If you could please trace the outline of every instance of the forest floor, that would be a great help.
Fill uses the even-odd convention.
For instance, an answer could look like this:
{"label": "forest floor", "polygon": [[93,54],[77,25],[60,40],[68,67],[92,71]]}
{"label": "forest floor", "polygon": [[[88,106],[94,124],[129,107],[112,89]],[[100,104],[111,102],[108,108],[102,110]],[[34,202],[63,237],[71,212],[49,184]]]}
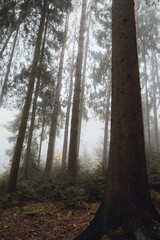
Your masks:
{"label": "forest floor", "polygon": [[[85,206],[80,206],[72,208],[66,208],[63,203],[59,202],[48,202],[42,203],[26,203],[21,206],[16,206],[2,210],[0,208],[0,240],[62,240],[70,240],[79,234],[83,230],[84,230],[92,219],[99,206],[99,203],[91,203]],[[102,239],[105,240],[111,240],[107,237]],[[158,229],[160,226],[156,226]]]}

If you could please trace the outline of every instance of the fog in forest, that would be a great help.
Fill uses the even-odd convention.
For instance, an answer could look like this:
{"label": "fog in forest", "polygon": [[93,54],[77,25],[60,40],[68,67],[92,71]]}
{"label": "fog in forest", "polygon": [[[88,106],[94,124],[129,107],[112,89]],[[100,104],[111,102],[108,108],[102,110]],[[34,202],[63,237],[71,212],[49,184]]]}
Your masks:
{"label": "fog in forest", "polygon": [[0,161],[0,209],[2,213],[0,217],[0,239],[43,239],[106,240],[113,239],[124,240],[160,240],[160,82],[160,0],[63,0],[59,1],[49,0],[7,0],[0,3]]}
{"label": "fog in forest", "polygon": [[[111,65],[111,1],[104,3],[99,2],[95,8],[94,1],[89,1],[84,33],[82,77],[85,85],[81,85],[84,97],[82,105],[82,124],[80,138],[80,147],[79,158],[85,162],[82,158],[87,154],[88,159],[102,161],[105,131],[105,122],[108,121],[107,133],[108,137],[107,146],[109,150],[110,126],[110,108],[111,99],[107,100],[109,88]],[[28,16],[18,16],[22,19],[16,29],[13,25],[18,15],[12,20],[12,12],[14,8],[11,4],[10,13],[7,13],[9,24],[8,31],[11,31],[11,36],[7,34],[7,30],[5,21],[2,30],[2,35],[0,44],[1,48],[1,99],[2,109],[0,110],[1,118],[1,124],[0,167],[2,172],[8,168],[14,152],[14,145],[16,141],[16,135],[18,132],[18,122],[15,131],[13,122],[18,114],[22,113],[23,107],[33,55],[38,27],[38,22],[40,18],[33,14],[31,8]],[[54,106],[54,94],[59,68],[59,59],[63,46],[61,38],[62,34],[66,34],[65,51],[63,62],[61,90],[59,100],[61,104],[56,133],[54,152],[59,154],[62,158],[65,122],[69,92],[69,84],[72,72],[72,99],[73,97],[74,82],[78,44],[78,31],[80,22],[80,1],[76,7],[70,14],[67,27],[67,33],[64,33],[65,29],[65,14],[61,20],[61,24],[56,23],[55,34],[51,23],[47,28],[47,22],[44,26],[44,33],[47,36],[42,36],[42,45],[44,64],[44,68],[41,72],[41,85],[37,103],[37,115],[35,119],[33,134],[35,149],[39,149],[40,136],[43,114],[46,111],[48,115],[45,121],[44,138],[42,145],[41,155],[42,165],[45,165],[51,120]],[[141,81],[141,87],[143,110],[146,148],[151,149],[155,152],[159,151],[159,114],[159,94],[160,90],[159,79],[159,53],[158,49],[159,45],[159,7],[151,4],[146,5],[144,1],[138,2],[136,17],[138,23],[137,28],[139,59],[139,65]],[[33,94],[28,122],[27,131],[29,131],[29,126],[34,98]],[[70,111],[69,127],[68,132],[70,132],[70,128],[72,105]],[[27,145],[27,138],[24,142],[23,152]],[[74,53],[74,57],[72,70],[70,64],[71,64]],[[107,107],[108,111],[107,120],[105,118]],[[97,154],[99,148],[102,154]],[[69,135],[68,138],[68,145],[67,149],[69,149]],[[47,111],[43,109],[45,103]],[[37,5],[35,12],[39,10]],[[106,5],[106,11],[102,10]],[[35,76],[35,83],[37,80],[37,76]],[[1,8],[3,12],[3,3]],[[54,34],[54,40],[51,39]],[[20,161],[23,162],[23,156]]]}

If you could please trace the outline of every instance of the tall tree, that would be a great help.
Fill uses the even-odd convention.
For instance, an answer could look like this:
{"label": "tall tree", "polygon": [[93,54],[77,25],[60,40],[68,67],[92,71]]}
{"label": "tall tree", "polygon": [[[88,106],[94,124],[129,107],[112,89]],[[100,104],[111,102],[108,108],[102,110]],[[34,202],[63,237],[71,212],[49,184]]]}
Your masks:
{"label": "tall tree", "polygon": [[104,134],[103,149],[103,167],[106,167],[107,165],[108,149],[108,137],[109,133],[108,135],[109,124],[110,110],[109,111],[110,107],[110,103],[111,87],[111,78],[110,80],[107,93],[107,100],[106,107],[105,122]]}
{"label": "tall tree", "polygon": [[117,229],[120,225],[127,235],[137,240],[158,240],[159,238],[154,231],[152,219],[160,220],[160,216],[156,211],[151,200],[147,175],[144,145],[144,138],[142,118],[141,96],[137,50],[135,21],[134,10],[134,0],[113,0],[112,7],[112,91],[111,136],[110,152],[106,191],[104,200],[101,205],[94,218],[87,229],[74,240],[87,240],[89,239],[100,240],[104,234]]}
{"label": "tall tree", "polygon": [[150,121],[149,106],[148,91],[148,86],[147,71],[146,56],[146,48],[145,43],[143,38],[143,50],[142,54],[144,66],[144,79],[145,91],[146,107],[147,123],[147,129],[148,145],[150,151],[151,147],[151,138],[150,134],[151,136],[150,131]]}
{"label": "tall tree", "polygon": [[14,154],[11,167],[9,178],[8,187],[8,191],[11,192],[15,192],[16,190],[16,186],[17,182],[19,165],[20,161],[23,144],[26,129],[29,112],[32,99],[33,89],[34,91],[34,86],[36,71],[38,60],[40,49],[42,38],[45,21],[47,11],[48,7],[48,2],[49,1],[45,0],[44,3],[42,10],[41,18],[39,26],[36,44],[35,48],[34,55],[31,72],[29,81],[28,86],[25,102],[23,109],[23,111],[18,135]]}
{"label": "tall tree", "polygon": [[62,83],[62,74],[63,70],[64,58],[66,46],[67,37],[68,29],[68,24],[69,20],[70,12],[67,13],[65,26],[64,39],[63,44],[61,52],[60,61],[59,67],[58,78],[55,95],[54,103],[54,107],[52,115],[50,131],[49,136],[49,140],[47,157],[46,161],[45,172],[51,172],[52,168],[53,159],[55,142],[56,136],[57,123],[58,119],[58,115],[60,107],[60,94]]}
{"label": "tall tree", "polygon": [[75,79],[74,94],[73,98],[72,117],[71,123],[70,140],[69,152],[68,169],[68,173],[74,177],[76,177],[77,169],[78,148],[78,140],[79,120],[80,101],[81,93],[81,78],[82,66],[83,58],[84,38],[85,26],[86,16],[87,0],[83,0],[82,3],[82,8],[80,26],[79,34],[78,51],[76,67]]}
{"label": "tall tree", "polygon": [[85,90],[86,77],[87,61],[88,54],[89,42],[90,32],[91,20],[91,10],[92,6],[90,6],[89,12],[89,16],[87,29],[87,33],[85,47],[84,56],[83,67],[82,82],[81,91],[80,102],[79,119],[79,124],[78,137],[78,141],[77,145],[78,145],[77,155],[79,155],[80,144],[81,130],[82,125],[82,121],[84,106],[84,102],[85,98],[84,100]]}
{"label": "tall tree", "polygon": [[38,167],[40,167],[41,154],[42,144],[44,136],[45,121],[46,119],[46,104],[43,109],[43,117],[41,130],[40,141],[39,146],[38,161]]}
{"label": "tall tree", "polygon": [[34,97],[32,109],[31,118],[29,133],[27,145],[24,161],[24,178],[27,179],[28,175],[28,169],[30,157],[31,146],[33,133],[35,121],[36,113],[37,103],[39,91],[41,79],[41,72],[43,61],[44,56],[44,52],[46,37],[48,22],[48,18],[47,16],[45,27],[44,36],[42,46],[40,59],[39,68],[38,77],[37,79],[35,92]]}
{"label": "tall tree", "polygon": [[152,83],[153,81],[152,86],[153,93],[152,97],[153,101],[152,100],[153,105],[154,121],[154,126],[155,142],[155,148],[158,153],[159,147],[159,138],[158,123],[157,108],[156,93],[156,70],[154,64],[155,63],[154,60],[153,50],[151,53],[151,58],[152,72],[151,77],[152,75]]}
{"label": "tall tree", "polygon": [[66,115],[65,128],[64,137],[63,146],[62,163],[62,169],[65,169],[66,167],[67,154],[68,142],[69,123],[70,117],[71,103],[73,88],[73,73],[74,69],[75,51],[76,36],[77,24],[77,3],[76,1],[75,8],[75,13],[74,30],[73,44],[72,51],[71,63],[70,72],[70,83],[69,92],[67,108]]}

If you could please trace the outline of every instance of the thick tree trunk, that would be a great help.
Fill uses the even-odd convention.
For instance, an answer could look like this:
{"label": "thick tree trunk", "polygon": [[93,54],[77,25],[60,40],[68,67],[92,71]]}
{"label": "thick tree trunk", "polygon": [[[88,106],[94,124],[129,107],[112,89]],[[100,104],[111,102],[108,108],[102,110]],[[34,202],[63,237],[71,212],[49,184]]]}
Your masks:
{"label": "thick tree trunk", "polygon": [[151,149],[151,144],[150,129],[150,114],[149,109],[148,94],[148,90],[147,77],[147,73],[146,58],[146,52],[145,43],[143,40],[143,51],[142,55],[144,64],[144,77],[145,91],[146,105],[146,109],[147,123],[147,127],[148,145],[150,151]]}
{"label": "thick tree trunk", "polygon": [[82,84],[81,90],[80,105],[79,118],[79,122],[78,139],[77,147],[78,147],[77,153],[77,157],[79,156],[80,144],[81,131],[82,123],[83,114],[84,102],[85,83],[86,79],[86,75],[87,59],[88,54],[89,40],[90,33],[91,17],[91,8],[90,6],[90,10],[88,23],[87,34],[85,46],[85,50],[83,66]]}
{"label": "thick tree trunk", "polygon": [[81,77],[82,67],[83,57],[84,37],[85,24],[86,16],[87,0],[83,0],[82,5],[81,21],[80,24],[79,38],[78,53],[76,67],[75,81],[74,92],[73,100],[72,115],[71,125],[70,138],[69,154],[68,167],[68,172],[71,176],[76,177],[77,172],[77,168],[78,140],[79,117],[80,104],[81,90]]}
{"label": "thick tree trunk", "polygon": [[29,81],[28,86],[25,102],[23,109],[23,111],[20,125],[14,154],[9,178],[8,189],[9,192],[15,192],[16,190],[16,186],[18,175],[19,166],[21,155],[26,129],[29,112],[32,99],[33,89],[34,91],[34,85],[36,73],[37,66],[40,49],[42,37],[44,26],[47,9],[48,5],[47,0],[44,1],[44,6],[43,6],[41,18],[39,28],[38,33],[35,50],[34,55],[31,72]]}
{"label": "thick tree trunk", "polygon": [[27,144],[27,148],[25,154],[24,163],[24,167],[23,171],[24,175],[24,178],[27,179],[28,175],[28,170],[30,158],[31,147],[33,132],[34,128],[35,120],[37,105],[37,101],[39,93],[40,84],[41,78],[41,70],[43,62],[44,54],[44,50],[46,38],[47,27],[48,23],[48,17],[46,21],[45,28],[44,37],[42,46],[40,59],[39,68],[38,76],[36,86],[34,98],[33,104],[31,117],[31,121],[29,131],[28,139]]}
{"label": "thick tree trunk", "polygon": [[158,153],[159,149],[159,136],[158,123],[157,108],[156,93],[156,86],[155,77],[156,79],[155,73],[156,71],[154,65],[154,61],[153,50],[152,52],[151,60],[152,70],[152,74],[153,88],[152,86],[153,90],[153,104],[154,120],[154,132],[155,136],[154,134],[155,138],[155,149]]}
{"label": "thick tree trunk", "polygon": [[62,83],[62,75],[64,60],[65,51],[66,47],[67,36],[68,30],[68,25],[70,13],[68,13],[66,17],[65,30],[65,35],[64,42],[62,48],[60,59],[60,63],[59,67],[58,78],[56,89],[55,97],[54,102],[54,107],[51,122],[50,132],[49,137],[48,151],[47,156],[45,170],[45,172],[51,172],[52,168],[54,152],[55,143],[56,135],[56,130],[57,126],[58,116],[60,105],[60,94]]}
{"label": "thick tree trunk", "polygon": [[19,26],[18,24],[17,29],[15,35],[12,49],[8,65],[7,66],[7,70],[6,72],[4,81],[2,87],[0,98],[0,107],[3,103],[3,99],[5,95],[5,92],[7,87],[8,79],[8,75],[9,77],[12,62],[15,48],[17,40],[19,30]]}
{"label": "thick tree trunk", "polygon": [[74,67],[75,51],[76,36],[77,22],[77,4],[76,2],[75,10],[75,14],[74,37],[73,42],[72,57],[71,61],[70,76],[70,83],[69,94],[67,107],[66,118],[65,126],[64,139],[63,146],[62,163],[62,169],[65,169],[66,167],[67,155],[68,141],[69,123],[70,115],[71,103],[73,87],[73,75]]}
{"label": "thick tree trunk", "polygon": [[107,164],[108,148],[108,133],[109,117],[109,111],[110,103],[111,87],[111,78],[110,80],[108,90],[107,96],[106,111],[105,122],[104,135],[103,150],[103,168],[106,168]]}
{"label": "thick tree trunk", "polygon": [[144,141],[140,86],[138,62],[136,37],[136,33],[134,13],[134,0],[113,0],[112,11],[112,92],[111,135],[110,154],[105,199],[95,217],[91,222],[89,226],[76,240],[90,240],[88,239],[100,240],[103,234],[107,233],[111,230],[116,230],[120,225],[127,235],[139,240],[147,240],[151,239],[157,240],[160,238],[152,234],[152,217],[159,219],[159,215],[155,211],[151,201],[147,176],[146,162],[145,158]]}

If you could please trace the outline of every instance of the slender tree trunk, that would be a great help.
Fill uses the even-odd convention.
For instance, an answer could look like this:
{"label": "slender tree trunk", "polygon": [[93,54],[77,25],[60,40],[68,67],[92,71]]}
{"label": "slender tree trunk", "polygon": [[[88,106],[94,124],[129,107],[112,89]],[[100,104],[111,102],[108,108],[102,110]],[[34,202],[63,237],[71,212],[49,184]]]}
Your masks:
{"label": "slender tree trunk", "polygon": [[158,153],[159,150],[159,137],[158,122],[157,109],[156,94],[156,86],[155,77],[156,79],[155,73],[154,60],[153,52],[152,50],[151,61],[152,69],[152,73],[153,89],[153,105],[154,119],[154,123],[155,139],[155,148]]}
{"label": "slender tree trunk", "polygon": [[69,156],[68,167],[68,172],[71,176],[76,177],[77,172],[77,168],[78,146],[78,142],[79,114],[80,105],[81,89],[81,75],[82,69],[83,55],[84,39],[84,35],[86,16],[87,0],[83,0],[82,3],[82,9],[80,26],[79,37],[78,53],[76,67],[75,83],[74,90],[73,102],[72,113],[71,127],[70,136]]}
{"label": "slender tree trunk", "polygon": [[40,163],[41,153],[42,146],[44,131],[46,116],[46,105],[45,105],[44,109],[43,113],[44,112],[42,124],[42,129],[40,137],[39,151],[38,158],[38,167],[40,167]]}
{"label": "slender tree trunk", "polygon": [[12,29],[9,34],[8,37],[5,42],[2,49],[1,48],[0,55],[0,59],[2,57],[3,53],[6,48],[7,45],[15,29]]}
{"label": "slender tree trunk", "polygon": [[156,67],[156,74],[158,86],[159,92],[159,97],[160,95],[160,84],[159,71],[158,63],[157,58],[156,52],[157,51],[153,50],[154,55],[154,59]]}
{"label": "slender tree trunk", "polygon": [[103,167],[105,168],[107,166],[107,162],[108,148],[108,134],[109,118],[109,111],[110,103],[111,87],[111,78],[110,80],[108,90],[107,98],[106,109],[105,123],[104,134],[103,152]]}
{"label": "slender tree trunk", "polygon": [[78,147],[77,153],[77,157],[79,156],[80,142],[81,132],[82,120],[83,116],[84,100],[85,83],[86,75],[87,58],[88,54],[89,40],[90,33],[91,17],[91,9],[89,15],[88,28],[86,40],[85,51],[83,66],[82,84],[81,91],[80,105],[79,118],[79,122],[78,139],[77,147]]}
{"label": "slender tree trunk", "polygon": [[74,240],[100,240],[104,234],[121,227],[128,237],[138,240],[157,240],[160,238],[152,234],[153,232],[152,217],[159,217],[154,208],[151,201],[147,176],[146,162],[145,158],[144,141],[141,100],[140,85],[138,61],[134,12],[134,0],[113,0],[112,9],[112,88],[111,139],[109,164],[107,176],[106,192],[104,200],[94,218],[87,229]]}
{"label": "slender tree trunk", "polygon": [[71,101],[72,97],[73,83],[73,75],[74,67],[75,51],[76,36],[77,20],[77,4],[76,2],[75,13],[75,17],[74,34],[73,44],[72,55],[71,63],[70,74],[70,83],[69,94],[67,107],[66,118],[65,126],[64,139],[63,146],[62,163],[62,169],[65,169],[66,167],[67,154],[68,142],[68,138],[69,122],[70,117]]}
{"label": "slender tree trunk", "polygon": [[41,55],[40,59],[39,68],[38,76],[36,86],[34,98],[32,110],[31,121],[29,131],[28,139],[27,143],[27,147],[24,160],[24,170],[23,168],[24,174],[24,178],[27,179],[28,175],[28,170],[30,158],[31,146],[33,133],[35,120],[37,104],[37,100],[38,98],[40,85],[41,77],[41,71],[43,62],[44,52],[45,43],[46,39],[46,35],[48,22],[48,18],[47,17],[45,28],[44,37],[41,51]]}
{"label": "slender tree trunk", "polygon": [[27,94],[26,95],[25,104],[24,104],[22,116],[17,139],[16,144],[15,150],[12,162],[10,174],[9,178],[8,189],[9,192],[15,192],[16,190],[16,186],[18,175],[19,166],[21,155],[24,140],[26,129],[29,112],[32,99],[33,89],[34,91],[34,85],[36,73],[37,66],[40,49],[45,20],[48,4],[47,0],[44,0],[44,2],[40,23],[38,33],[35,50],[34,55],[31,72],[29,81],[28,86]]}
{"label": "slender tree trunk", "polygon": [[144,68],[144,77],[145,91],[146,105],[146,109],[147,123],[148,143],[149,150],[151,150],[151,144],[150,129],[150,116],[149,109],[148,94],[148,90],[147,77],[147,73],[146,58],[146,50],[144,40],[143,42],[143,53],[141,54],[143,54],[142,58],[143,56]]}
{"label": "slender tree trunk", "polygon": [[64,60],[65,51],[66,47],[67,36],[68,30],[68,25],[70,13],[68,13],[66,17],[65,30],[65,37],[64,42],[62,48],[60,59],[60,63],[59,67],[58,78],[56,89],[55,97],[54,102],[54,107],[51,122],[50,132],[49,137],[48,151],[47,156],[45,170],[45,172],[51,172],[52,168],[54,152],[55,143],[57,124],[59,111],[60,105],[60,94],[62,83],[62,75]]}
{"label": "slender tree trunk", "polygon": [[7,70],[5,76],[4,82],[3,82],[0,98],[0,106],[2,105],[4,96],[5,96],[5,92],[7,87],[8,79],[8,75],[9,77],[12,62],[14,53],[17,40],[19,29],[20,24],[19,26],[18,24],[17,29],[15,35],[12,49],[8,65],[7,66]]}

